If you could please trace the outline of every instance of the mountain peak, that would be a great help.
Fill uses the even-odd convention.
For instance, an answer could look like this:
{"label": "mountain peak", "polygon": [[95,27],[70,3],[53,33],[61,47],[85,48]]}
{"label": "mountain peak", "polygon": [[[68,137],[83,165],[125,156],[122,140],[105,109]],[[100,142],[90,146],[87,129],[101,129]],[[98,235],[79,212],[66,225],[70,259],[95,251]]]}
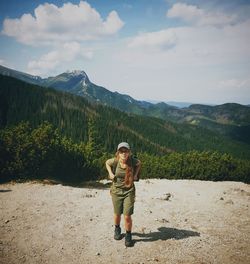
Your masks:
{"label": "mountain peak", "polygon": [[78,70],[68,71],[70,70],[66,71],[66,73],[74,77],[75,76],[82,76],[87,77],[87,75],[84,71],[80,70]]}
{"label": "mountain peak", "polygon": [[65,73],[67,77],[65,78],[70,79],[72,80],[72,79],[80,83],[81,83],[82,87],[86,87],[90,82],[88,77],[85,71],[81,70],[73,70],[71,71],[69,70],[67,71],[61,75],[64,75],[65,77]]}

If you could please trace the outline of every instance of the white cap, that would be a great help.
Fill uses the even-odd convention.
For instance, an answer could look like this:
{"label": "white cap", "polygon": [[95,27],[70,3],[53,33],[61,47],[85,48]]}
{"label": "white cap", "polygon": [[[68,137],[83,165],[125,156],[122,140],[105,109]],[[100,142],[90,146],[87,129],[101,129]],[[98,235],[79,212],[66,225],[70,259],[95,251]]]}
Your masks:
{"label": "white cap", "polygon": [[130,147],[128,143],[126,142],[122,142],[118,145],[117,150],[117,151],[121,148],[123,147],[129,149],[130,149]]}

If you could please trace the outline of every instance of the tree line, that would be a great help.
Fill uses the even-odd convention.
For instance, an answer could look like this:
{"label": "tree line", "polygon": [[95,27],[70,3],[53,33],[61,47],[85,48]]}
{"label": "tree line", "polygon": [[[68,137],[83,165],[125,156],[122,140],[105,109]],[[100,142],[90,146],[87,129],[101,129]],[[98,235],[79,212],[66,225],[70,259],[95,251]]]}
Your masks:
{"label": "tree line", "polygon": [[[115,154],[111,152],[105,152],[102,145],[98,144],[94,139],[94,131],[89,131],[90,136],[87,142],[74,143],[71,139],[61,134],[52,124],[45,122],[34,128],[27,122],[22,122],[17,125],[6,127],[0,130],[0,172],[1,176],[0,181],[5,182],[13,180],[20,180],[49,179],[59,181],[66,184],[80,184],[85,181],[102,179],[107,177],[107,173],[104,165],[106,159],[111,157]],[[214,151],[189,151],[187,152],[173,152],[162,155],[155,155],[144,152],[137,152],[136,155],[142,162],[141,178],[145,179],[149,178],[182,179],[211,180],[216,181],[226,180],[250,182],[250,164],[248,160],[239,159],[235,158],[228,154],[224,154]]]}

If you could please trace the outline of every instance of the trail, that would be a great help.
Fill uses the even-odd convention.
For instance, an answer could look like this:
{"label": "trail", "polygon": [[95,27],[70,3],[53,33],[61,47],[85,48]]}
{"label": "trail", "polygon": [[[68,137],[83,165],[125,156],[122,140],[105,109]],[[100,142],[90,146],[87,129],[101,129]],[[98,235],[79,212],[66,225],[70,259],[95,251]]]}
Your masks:
{"label": "trail", "polygon": [[135,213],[133,217],[133,230],[134,248],[125,248],[124,239],[116,242],[113,238],[113,218],[111,198],[108,189],[78,188],[59,185],[47,185],[39,183],[5,184],[0,185],[0,234],[0,263],[4,264],[31,263],[43,264],[66,263],[132,263],[191,263],[224,263],[231,264],[250,263],[250,186],[239,182],[218,182],[183,180],[142,180],[136,183],[136,194]]}

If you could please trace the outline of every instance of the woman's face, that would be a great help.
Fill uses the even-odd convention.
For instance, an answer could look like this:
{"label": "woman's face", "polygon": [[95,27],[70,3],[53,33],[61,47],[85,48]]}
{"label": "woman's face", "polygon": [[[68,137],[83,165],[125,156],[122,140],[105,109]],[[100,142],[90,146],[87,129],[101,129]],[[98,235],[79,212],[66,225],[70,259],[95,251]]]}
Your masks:
{"label": "woman's face", "polygon": [[119,154],[119,158],[124,161],[126,161],[128,158],[129,154],[129,150],[126,148],[122,148],[118,150]]}

